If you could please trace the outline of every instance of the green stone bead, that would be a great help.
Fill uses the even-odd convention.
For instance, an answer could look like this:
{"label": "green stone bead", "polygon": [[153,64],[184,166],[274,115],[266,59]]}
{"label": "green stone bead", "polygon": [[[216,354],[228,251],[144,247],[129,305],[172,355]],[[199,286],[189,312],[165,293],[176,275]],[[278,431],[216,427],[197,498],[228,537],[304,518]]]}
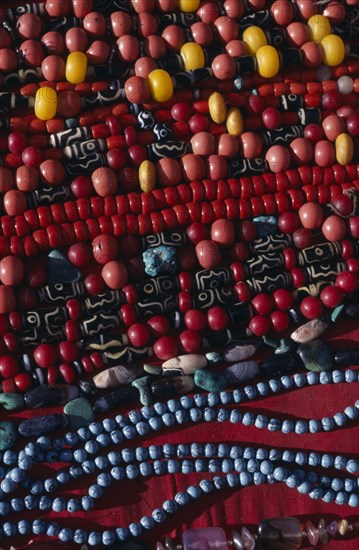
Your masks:
{"label": "green stone bead", "polygon": [[205,390],[210,392],[215,391],[223,391],[227,387],[227,383],[225,378],[223,374],[203,369],[204,370],[199,370],[195,372],[194,378],[195,384],[199,387]]}
{"label": "green stone bead", "polygon": [[334,353],[328,344],[320,339],[316,339],[306,343],[302,344],[298,347],[297,351],[307,369],[312,371],[319,372],[332,369],[334,365]]}
{"label": "green stone bead", "polygon": [[68,419],[69,426],[73,429],[77,429],[83,427],[87,427],[90,423],[94,421],[94,415],[91,404],[86,398],[80,397],[69,402],[65,405],[63,411],[66,415]]}
{"label": "green stone bead", "polygon": [[161,375],[162,373],[162,367],[159,365],[149,364],[145,364],[143,365],[144,371],[145,371],[149,374],[154,375]]}
{"label": "green stone bead", "polygon": [[146,406],[150,406],[153,402],[153,395],[151,389],[151,383],[157,378],[154,376],[148,375],[137,379],[133,381],[131,385],[135,387],[139,390],[140,394],[140,400],[142,405]]}
{"label": "green stone bead", "polygon": [[24,408],[25,405],[23,396],[21,394],[15,393],[4,393],[0,394],[0,406],[9,411],[20,409]]}
{"label": "green stone bead", "polygon": [[11,421],[4,421],[0,423],[0,451],[8,450],[13,446],[18,436],[18,430],[16,425]]}

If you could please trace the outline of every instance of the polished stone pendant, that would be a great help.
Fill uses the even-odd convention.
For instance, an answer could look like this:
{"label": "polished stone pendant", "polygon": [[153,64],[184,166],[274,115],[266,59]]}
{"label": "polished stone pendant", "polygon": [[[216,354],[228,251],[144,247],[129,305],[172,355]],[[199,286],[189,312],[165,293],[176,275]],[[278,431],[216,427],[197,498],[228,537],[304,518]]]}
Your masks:
{"label": "polished stone pendant", "polygon": [[334,355],[332,350],[328,344],[322,340],[316,339],[309,342],[302,344],[298,347],[297,351],[307,369],[312,371],[319,372],[332,369],[334,364]]}
{"label": "polished stone pendant", "polygon": [[258,536],[262,550],[294,550],[300,547],[302,540],[302,533],[300,523],[296,518],[292,518],[276,518],[262,521],[259,525],[258,530]]}

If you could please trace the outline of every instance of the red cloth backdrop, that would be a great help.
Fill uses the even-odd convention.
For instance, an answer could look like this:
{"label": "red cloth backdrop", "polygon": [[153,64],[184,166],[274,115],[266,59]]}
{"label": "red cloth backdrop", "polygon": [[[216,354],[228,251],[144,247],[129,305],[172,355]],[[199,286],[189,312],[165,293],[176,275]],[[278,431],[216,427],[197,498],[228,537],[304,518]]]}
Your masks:
{"label": "red cloth backdrop", "polygon": [[[281,483],[273,485],[255,486],[217,491],[205,496],[185,507],[142,538],[150,543],[150,548],[155,548],[155,541],[167,536],[177,537],[179,541],[183,531],[192,527],[221,526],[230,529],[245,525],[252,528],[265,518],[289,516],[295,516],[301,521],[310,520],[315,523],[322,517],[328,522],[346,517],[359,521],[357,510],[346,505],[326,504],[321,501],[314,501]],[[342,429],[327,433],[310,434],[299,436],[292,434],[288,435],[229,423],[207,423],[175,429],[167,429],[135,442],[129,441],[124,445],[132,448],[143,445],[170,443],[211,442],[223,442],[245,446],[277,447],[283,449],[324,452],[359,458],[359,432],[357,421],[348,424]],[[110,489],[105,490],[105,496],[97,501],[95,509],[85,513],[70,514],[27,513],[24,517],[33,519],[40,516],[45,519],[52,518],[63,526],[100,530],[126,525],[152,513],[153,508],[160,507],[165,500],[210,474],[194,474],[189,475],[177,474],[148,479],[142,478],[132,481],[114,482]],[[264,413],[269,417],[297,419],[323,418],[344,410],[346,406],[353,404],[359,397],[358,384],[332,385],[308,387],[243,405],[241,409]],[[340,323],[328,333],[327,338],[335,348],[358,346],[359,338],[358,323]],[[95,482],[95,476],[87,476],[65,487],[64,495],[83,495],[91,483]],[[344,540],[331,540],[326,547],[329,550],[357,550],[359,537]],[[27,411],[12,415],[17,419],[54,412],[61,412],[54,409]],[[0,541],[0,547],[7,548],[12,544],[22,546],[26,540],[22,538]],[[54,469],[62,469],[64,464],[49,465],[40,468],[43,476],[46,468],[48,474]],[[334,470],[318,470],[321,473],[345,478],[345,473]],[[22,4],[20,2],[0,2],[5,7]],[[111,413],[127,412],[133,407]],[[14,521],[20,519],[18,514],[13,516]],[[48,543],[49,550],[54,546]],[[310,547],[304,543],[303,547]]]}

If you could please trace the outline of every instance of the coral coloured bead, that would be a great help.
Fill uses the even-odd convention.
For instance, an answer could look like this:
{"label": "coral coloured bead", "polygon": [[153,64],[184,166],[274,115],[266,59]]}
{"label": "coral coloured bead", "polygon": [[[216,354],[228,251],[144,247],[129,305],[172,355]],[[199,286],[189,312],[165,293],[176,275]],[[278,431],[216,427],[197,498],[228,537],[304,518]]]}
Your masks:
{"label": "coral coloured bead", "polygon": [[211,269],[219,265],[221,258],[221,253],[218,244],[210,240],[203,240],[196,245],[196,252],[198,260],[201,266],[205,269]]}
{"label": "coral coloured bead", "polygon": [[214,306],[207,311],[207,319],[209,328],[215,331],[221,331],[226,329],[229,324],[229,316],[226,310],[219,306]]}
{"label": "coral coloured bead", "polygon": [[327,286],[320,294],[320,298],[324,305],[329,308],[334,308],[338,306],[342,303],[344,295],[343,291],[340,287],[336,286]]}
{"label": "coral coloured bead", "polygon": [[38,89],[36,93],[35,100],[35,115],[41,120],[47,120],[52,119],[56,116],[57,106],[57,95],[56,91],[49,87],[43,87]]}
{"label": "coral coloured bead", "polygon": [[152,98],[156,101],[160,102],[164,102],[168,100],[172,97],[173,93],[173,85],[172,80],[169,74],[165,71],[161,69],[154,69],[148,76],[148,81],[150,88]]}
{"label": "coral coloured bead", "polygon": [[19,258],[15,256],[5,256],[0,262],[0,279],[2,284],[10,286],[17,286],[21,284],[23,280],[24,276],[24,262]]}
{"label": "coral coloured bead", "polygon": [[131,325],[127,331],[127,335],[131,344],[136,347],[142,347],[148,344],[150,337],[150,332],[146,324],[137,322]]}
{"label": "coral coloured bead", "polygon": [[33,355],[34,359],[39,367],[44,368],[48,368],[55,365],[57,359],[57,355],[56,350],[53,345],[45,344],[41,344],[35,348]]}
{"label": "coral coloured bead", "polygon": [[346,271],[338,274],[336,278],[335,285],[339,288],[346,293],[350,293],[355,292],[358,288],[358,274],[354,272]]}
{"label": "coral coloured bead", "polygon": [[346,232],[347,231],[345,221],[340,217],[336,215],[330,215],[324,222],[322,226],[322,232],[325,237],[328,241],[339,241],[345,238]]}
{"label": "coral coloured bead", "polygon": [[249,323],[249,327],[253,334],[257,336],[264,336],[270,329],[271,324],[268,318],[260,315],[254,315]]}
{"label": "coral coloured bead", "polygon": [[155,355],[159,360],[165,361],[174,357],[178,354],[179,348],[177,339],[171,336],[163,336],[158,339],[154,344],[153,349]]}

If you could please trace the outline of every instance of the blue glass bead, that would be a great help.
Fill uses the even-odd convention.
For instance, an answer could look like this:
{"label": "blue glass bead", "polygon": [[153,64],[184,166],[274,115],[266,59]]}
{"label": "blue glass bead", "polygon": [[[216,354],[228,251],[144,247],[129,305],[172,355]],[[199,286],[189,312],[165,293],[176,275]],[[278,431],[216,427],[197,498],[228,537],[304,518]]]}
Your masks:
{"label": "blue glass bead", "polygon": [[281,389],[281,382],[276,379],[270,379],[269,382],[268,382],[272,392],[275,393],[279,392]]}
{"label": "blue glass bead", "polygon": [[299,452],[301,451],[297,452],[294,459],[295,463],[301,466],[306,464],[308,459],[307,455],[303,452]]}
{"label": "blue glass bead", "polygon": [[127,528],[119,527],[121,528],[116,528],[116,536],[117,538],[120,542],[125,541],[129,538],[130,534],[129,529]]}
{"label": "blue glass bead", "polygon": [[112,418],[105,418],[102,422],[103,427],[105,431],[110,432],[115,429],[116,429],[116,423],[114,419]]}
{"label": "blue glass bead", "polygon": [[264,397],[264,396],[269,394],[269,384],[266,383],[268,382],[258,382],[257,387],[256,385],[258,393]]}
{"label": "blue glass bead", "polygon": [[18,466],[23,470],[27,470],[31,469],[33,465],[33,461],[31,457],[24,454],[20,456],[20,454],[19,453],[18,462]]}
{"label": "blue glass bead", "polygon": [[229,454],[230,458],[234,459],[238,458],[242,456],[242,448],[236,445],[232,446],[231,447],[230,452]]}
{"label": "blue glass bead", "polygon": [[319,480],[319,484],[323,487],[327,488],[331,486],[331,479],[327,476],[320,476]]}
{"label": "blue glass bead", "polygon": [[60,462],[71,462],[73,459],[73,453],[71,450],[67,449],[64,450],[59,453],[59,458]]}
{"label": "blue glass bead", "polygon": [[[149,455],[147,448],[139,447],[135,449],[135,452],[136,460],[141,462],[148,459]],[[117,461],[117,456],[114,456],[112,460],[108,454],[110,462],[114,465],[120,463],[118,462]],[[118,452],[117,454],[120,459],[120,456]]]}
{"label": "blue glass bead", "polygon": [[319,380],[320,384],[327,384],[332,382],[332,376],[330,372],[328,371],[321,371],[319,375]]}
{"label": "blue glass bead", "polygon": [[187,423],[189,418],[187,410],[177,410],[175,414],[176,422],[181,425]]}
{"label": "blue glass bead", "polygon": [[38,481],[33,482],[31,486],[31,493],[35,495],[37,494],[41,494],[43,492],[44,488],[43,482],[40,480],[36,480]]}
{"label": "blue glass bead", "polygon": [[270,461],[264,460],[260,465],[260,472],[264,474],[264,475],[268,475],[273,473],[274,467],[272,463]]}
{"label": "blue glass bead", "polygon": [[[96,480],[98,484],[99,485],[106,488],[111,486],[112,482],[112,478],[111,478],[110,474],[103,472],[97,476],[97,480]],[[133,466],[137,471],[137,475],[139,474],[137,466]],[[131,478],[129,479],[134,479],[132,478]]]}
{"label": "blue glass bead", "polygon": [[324,417],[321,421],[322,426],[324,431],[330,431],[334,428],[335,424],[333,419],[328,417]]}
{"label": "blue glass bead", "polygon": [[336,504],[341,505],[348,503],[348,497],[346,493],[342,491],[339,491],[336,496],[335,500]]}
{"label": "blue glass bead", "polygon": [[60,526],[55,522],[52,521],[47,524],[47,528],[46,533],[49,537],[53,537],[58,536],[58,535],[60,531]]}
{"label": "blue glass bead", "polygon": [[171,399],[167,401],[167,407],[169,411],[169,412],[174,413],[179,410],[180,410],[181,406],[179,401],[174,399]]}
{"label": "blue glass bead", "polygon": [[278,449],[271,449],[269,453],[269,460],[272,461],[280,461],[282,458],[282,452]]}
{"label": "blue glass bead", "polygon": [[149,516],[144,516],[140,519],[140,523],[144,529],[153,529],[153,528],[155,524],[154,519]]}
{"label": "blue glass bead", "polygon": [[88,534],[87,543],[91,546],[95,546],[101,543],[102,538],[99,532],[93,531]]}
{"label": "blue glass bead", "polygon": [[214,487],[214,485],[212,481],[210,480],[204,479],[199,482],[199,485],[202,491],[207,494],[213,491]]}
{"label": "blue glass bead", "polygon": [[244,387],[244,392],[247,398],[247,399],[251,400],[256,398],[258,394],[257,390],[255,386],[254,386],[249,385]]}
{"label": "blue glass bead", "polygon": [[173,426],[176,422],[174,414],[167,412],[162,416],[162,420],[165,426],[169,427]]}
{"label": "blue glass bead", "polygon": [[237,389],[237,388],[233,390],[233,399],[235,404],[241,403],[244,399],[245,395],[242,389]]}
{"label": "blue glass bead", "polygon": [[213,392],[209,392],[207,396],[207,401],[209,406],[212,407],[217,406],[220,402],[219,396],[217,393]]}
{"label": "blue glass bead", "polygon": [[140,422],[135,425],[135,426],[137,433],[142,437],[146,436],[149,433],[150,429],[149,425],[145,422]]}
{"label": "blue glass bead", "polygon": [[91,437],[91,433],[88,427],[82,427],[77,430],[77,434],[80,440],[82,441],[86,441],[90,439]]}
{"label": "blue glass bead", "polygon": [[306,376],[300,373],[295,373],[293,377],[294,382],[295,386],[299,388],[305,386],[307,381],[307,380]]}
{"label": "blue glass bead", "polygon": [[206,443],[204,447],[204,453],[205,457],[209,458],[216,455],[218,450],[216,445],[211,443]]}
{"label": "blue glass bead", "polygon": [[341,383],[344,381],[345,377],[345,375],[343,371],[337,370],[333,370],[332,373],[332,378],[334,383]]}
{"label": "blue glass bead", "polygon": [[247,486],[253,483],[253,477],[250,473],[246,472],[240,472],[239,476],[240,484],[243,486]]}
{"label": "blue glass bead", "polygon": [[151,464],[147,462],[141,462],[139,466],[139,470],[141,475],[144,477],[148,476],[152,474],[153,469]]}
{"label": "blue glass bead", "polygon": [[[219,457],[225,457],[229,456],[229,447],[228,445],[224,443],[220,443],[218,446],[218,448],[217,453]],[[200,450],[202,451],[202,449]],[[202,452],[200,453],[202,454]]]}
{"label": "blue glass bead", "polygon": [[193,463],[189,460],[186,460],[186,459],[182,461],[181,468],[182,473],[187,474],[188,474],[194,471],[194,467]]}
{"label": "blue glass bead", "polygon": [[334,462],[334,458],[330,455],[326,453],[322,455],[321,460],[321,466],[324,468],[330,468],[333,466]]}
{"label": "blue glass bead", "polygon": [[221,392],[220,393],[220,401],[223,405],[232,404],[233,402],[233,396],[232,392],[227,391],[223,391]]}
{"label": "blue glass bead", "polygon": [[233,469],[233,464],[232,460],[228,459],[224,459],[222,462],[222,472],[224,473],[228,473],[232,471]]}
{"label": "blue glass bead", "polygon": [[291,463],[294,462],[294,454],[292,451],[288,450],[284,450],[282,456],[282,460],[285,462]]}
{"label": "blue glass bead", "polygon": [[103,427],[102,422],[93,422],[89,424],[88,428],[92,434],[96,436],[103,432]]}
{"label": "blue glass bead", "polygon": [[249,412],[245,412],[247,413],[244,413],[242,420],[243,425],[248,426],[253,425],[255,421],[255,417],[253,413]]}
{"label": "blue glass bead", "polygon": [[10,512],[10,506],[8,502],[6,502],[0,501],[0,516],[7,516]]}
{"label": "blue glass bead", "polygon": [[199,409],[194,407],[189,410],[189,412],[190,418],[192,422],[199,422],[202,418],[202,411]]}
{"label": "blue glass bead", "polygon": [[2,527],[4,535],[8,537],[12,537],[16,535],[17,533],[17,526],[15,523],[9,522],[5,522]]}
{"label": "blue glass bead", "polygon": [[308,385],[315,385],[318,383],[319,379],[319,374],[316,372],[311,371],[306,374],[307,380]]}
{"label": "blue glass bead", "polygon": [[110,432],[110,435],[112,443],[116,444],[120,444],[123,440],[123,435],[121,431],[115,429]]}
{"label": "blue glass bead", "polygon": [[[56,478],[58,482],[62,484],[66,484],[69,483],[70,479],[70,477],[69,473],[65,470],[61,471],[60,471],[56,474]],[[42,483],[40,487],[39,485],[39,490],[37,490],[37,494],[38,493],[43,491]],[[32,490],[33,491],[34,490],[34,486]]]}
{"label": "blue glass bead", "polygon": [[213,481],[215,489],[220,490],[225,489],[227,485],[226,480],[224,477],[214,476]]}
{"label": "blue glass bead", "polygon": [[246,447],[243,449],[243,453],[242,455],[244,459],[248,459],[255,458],[255,452],[253,448],[251,447]]}
{"label": "blue glass bead", "polygon": [[292,377],[285,375],[280,378],[281,383],[284,388],[288,390],[292,388],[294,384],[294,381]]}
{"label": "blue glass bead", "polygon": [[208,467],[208,471],[212,472],[210,473],[215,473],[221,470],[220,463],[218,459],[210,459]]}
{"label": "blue glass bead", "polygon": [[299,480],[293,475],[289,475],[291,476],[288,476],[285,482],[288,487],[291,488],[295,488],[298,486]]}
{"label": "blue glass bead", "polygon": [[346,466],[346,469],[349,473],[354,474],[358,473],[359,471],[359,460],[355,459],[349,459]]}
{"label": "blue glass bead", "polygon": [[354,382],[355,382],[358,380],[358,376],[356,372],[350,369],[349,369],[344,372],[345,377],[345,381],[349,383]]}
{"label": "blue glass bead", "polygon": [[148,423],[152,430],[157,431],[161,429],[162,427],[162,419],[159,417],[153,417],[148,420]]}
{"label": "blue glass bead", "polygon": [[180,399],[180,403],[183,408],[186,409],[190,409],[193,405],[194,402],[192,397],[186,396],[182,396]]}
{"label": "blue glass bead", "polygon": [[16,452],[12,450],[6,450],[3,455],[3,459],[2,460],[5,465],[11,465],[16,463],[18,457]]}
{"label": "blue glass bead", "polygon": [[197,485],[191,485],[187,488],[187,492],[191,498],[195,499],[200,497],[202,493],[202,492],[201,488]]}
{"label": "blue glass bead", "polygon": [[344,469],[346,468],[347,464],[347,460],[344,456],[340,455],[338,455],[335,457],[334,464],[334,468],[339,470]]}
{"label": "blue glass bead", "polygon": [[96,454],[99,450],[99,446],[97,442],[93,440],[90,440],[86,442],[84,447],[86,451],[87,452],[92,455]]}
{"label": "blue glass bead", "polygon": [[39,509],[43,511],[47,511],[51,509],[52,505],[52,499],[49,497],[45,495],[44,495],[40,497],[39,504]]}
{"label": "blue glass bead", "polygon": [[308,494],[310,491],[310,483],[307,481],[305,481],[298,485],[297,490],[298,488],[299,493],[304,494]]}
{"label": "blue glass bead", "polygon": [[190,455],[195,458],[202,455],[203,453],[203,449],[201,444],[197,443],[192,443],[190,447]]}
{"label": "blue glass bead", "polygon": [[235,487],[239,485],[239,477],[237,474],[229,473],[228,475],[227,473],[226,479],[227,485],[230,487]]}
{"label": "blue glass bead", "polygon": [[325,492],[322,498],[322,500],[327,503],[328,503],[332,502],[335,498],[335,492],[331,489],[329,489],[329,490]]}
{"label": "blue glass bead", "polygon": [[285,433],[290,433],[294,431],[294,423],[290,420],[287,419],[283,421],[282,426],[282,432]]}
{"label": "blue glass bead", "polygon": [[259,469],[259,462],[257,459],[251,458],[253,459],[249,459],[247,465],[247,471],[251,473],[253,473]]}
{"label": "blue glass bead", "polygon": [[73,537],[73,541],[78,544],[85,544],[87,541],[87,533],[85,530],[81,529],[77,529],[74,533]]}
{"label": "blue glass bead", "polygon": [[276,480],[281,482],[286,480],[285,479],[288,477],[288,472],[285,468],[281,467],[274,468],[273,475]]}
{"label": "blue glass bead", "polygon": [[317,487],[313,489],[309,492],[309,497],[313,499],[313,500],[317,500],[323,497],[323,490],[319,487]]}
{"label": "blue glass bead", "polygon": [[264,460],[268,459],[269,454],[267,450],[263,448],[258,448],[256,452],[255,457],[259,460]]}
{"label": "blue glass bead", "polygon": [[4,493],[9,493],[13,492],[16,488],[16,483],[10,478],[4,478],[0,485],[1,489]]}
{"label": "blue glass bead", "polygon": [[171,474],[179,472],[181,470],[181,466],[179,462],[177,460],[173,459],[169,459],[167,463],[167,467],[168,473],[172,473]]}
{"label": "blue glass bead", "polygon": [[125,469],[118,466],[114,466],[111,470],[111,475],[116,481],[124,479],[125,475]]}
{"label": "blue glass bead", "polygon": [[177,447],[177,457],[181,458],[182,457],[188,456],[190,455],[189,446],[186,444],[179,444]]}
{"label": "blue glass bead", "polygon": [[253,475],[253,481],[254,485],[260,485],[264,484],[266,480],[266,476],[260,472],[255,472]]}
{"label": "blue glass bead", "polygon": [[337,412],[333,417],[333,419],[336,425],[341,427],[345,425],[348,419],[348,418],[344,413],[340,412]]}
{"label": "blue glass bead", "polygon": [[356,407],[350,406],[348,406],[344,411],[345,415],[351,420],[358,418],[359,414],[359,413]]}
{"label": "blue glass bead", "polygon": [[17,526],[19,534],[24,535],[28,534],[31,530],[31,525],[29,521],[24,519],[23,519],[18,522]]}
{"label": "blue glass bead", "polygon": [[79,439],[77,434],[73,432],[67,432],[64,437],[64,440],[67,445],[72,446],[76,446],[78,442]]}
{"label": "blue glass bead", "polygon": [[[11,479],[16,483],[18,483],[24,480],[25,478],[25,476],[24,471],[17,467],[16,467],[11,470],[10,475]],[[2,474],[1,477],[3,477]]]}
{"label": "blue glass bead", "polygon": [[167,407],[165,403],[158,402],[153,405],[154,409],[157,415],[161,416],[165,414],[167,411]]}
{"label": "blue glass bead", "polygon": [[204,420],[207,422],[215,421],[216,419],[216,413],[215,409],[208,407],[204,409],[203,416]]}
{"label": "blue glass bead", "polygon": [[96,437],[96,442],[103,448],[109,446],[111,443],[111,438],[108,434],[104,433],[102,433],[97,436]]}
{"label": "blue glass bead", "polygon": [[234,467],[235,471],[239,472],[243,472],[246,471],[247,465],[246,461],[245,460],[241,458],[238,458],[234,460]]}
{"label": "blue glass bead", "polygon": [[281,422],[277,419],[273,419],[273,418],[269,420],[268,425],[268,430],[272,432],[274,432],[280,430],[281,430],[282,426]]}
{"label": "blue glass bead", "polygon": [[[135,453],[133,449],[125,448],[121,451],[123,461],[126,463],[129,463],[133,461],[135,457]],[[151,458],[157,458],[157,456],[152,456],[151,451],[152,450],[150,450],[150,454]],[[150,449],[153,447],[155,446],[151,446]]]}
{"label": "blue glass bead", "polygon": [[183,506],[189,503],[189,495],[185,492],[178,492],[175,496],[175,500],[178,505]]}
{"label": "blue glass bead", "polygon": [[161,461],[159,460],[155,460],[153,463],[153,470],[156,475],[163,475],[167,473],[167,469],[166,462]]}
{"label": "blue glass bead", "polygon": [[94,500],[91,496],[87,495],[81,498],[81,505],[83,510],[86,511],[93,509],[95,502],[94,504]]}
{"label": "blue glass bead", "polygon": [[303,434],[307,432],[308,430],[308,426],[306,422],[302,420],[298,420],[295,424],[295,433],[299,434]]}
{"label": "blue glass bead", "polygon": [[359,495],[355,493],[352,493],[349,497],[349,498],[348,502],[349,506],[354,507],[358,507],[359,505]]}
{"label": "blue glass bead", "polygon": [[93,498],[94,499],[101,498],[103,495],[103,488],[99,485],[95,483],[89,487],[88,492],[89,496]]}
{"label": "blue glass bead", "polygon": [[39,535],[45,533],[46,529],[46,524],[43,520],[39,519],[37,519],[33,521],[32,526],[32,530],[34,534]]}
{"label": "blue glass bead", "polygon": [[156,508],[158,509],[154,509],[152,513],[152,517],[156,523],[163,523],[166,519],[166,514],[164,510],[162,509]]}
{"label": "blue glass bead", "polygon": [[50,451],[46,452],[45,458],[45,462],[54,463],[56,463],[58,460],[58,452],[53,450],[54,451]]}
{"label": "blue glass bead", "polygon": [[11,499],[11,507],[14,512],[19,512],[23,510],[24,508],[24,503],[22,499],[20,498],[15,498]]}
{"label": "blue glass bead", "polygon": [[131,423],[136,424],[141,421],[142,421],[142,415],[140,411],[138,410],[133,410],[128,413],[128,417]]}
{"label": "blue glass bead", "polygon": [[316,433],[320,432],[322,427],[321,423],[318,420],[314,419],[310,419],[308,424],[310,433]]}
{"label": "blue glass bead", "polygon": [[109,463],[109,462],[106,456],[101,455],[101,456],[96,457],[94,460],[95,466],[96,464],[97,469],[102,470],[108,467]]}
{"label": "blue glass bead", "polygon": [[[31,458],[35,458],[39,451],[39,448],[37,444],[33,442],[28,442],[24,449],[26,455],[33,457]],[[5,457],[5,454],[4,455]]]}
{"label": "blue glass bead", "polygon": [[309,456],[308,457],[308,464],[309,466],[313,466],[315,467],[320,465],[321,463],[321,457],[318,453],[314,452],[310,452]]}
{"label": "blue glass bead", "polygon": [[128,425],[129,425],[129,421],[127,417],[121,414],[120,414],[115,417],[115,421],[118,427],[122,428]]}
{"label": "blue glass bead", "polygon": [[342,480],[338,478],[333,478],[331,483],[331,487],[336,493],[344,488],[344,484],[343,480]]}
{"label": "blue glass bead", "polygon": [[53,500],[52,505],[52,509],[53,511],[58,513],[64,511],[66,508],[66,503],[64,499],[60,497],[57,497]]}
{"label": "blue glass bead", "polygon": [[259,429],[263,429],[267,427],[268,425],[268,421],[267,417],[261,414],[258,414],[255,419],[255,426]]}
{"label": "blue glass bead", "polygon": [[80,508],[80,503],[78,499],[72,498],[67,502],[67,511],[70,513],[74,513],[79,511],[81,507]]}
{"label": "blue glass bead", "polygon": [[87,454],[85,450],[83,449],[76,449],[74,452],[73,457],[74,455],[74,460],[80,463],[82,463],[86,460],[87,456]]}
{"label": "blue glass bead", "polygon": [[35,496],[29,495],[27,495],[24,499],[25,506],[28,510],[32,510],[37,508],[38,504],[38,500]]}
{"label": "blue glass bead", "polygon": [[207,471],[207,463],[205,460],[201,459],[196,459],[195,462],[195,471],[198,472],[203,472]]}
{"label": "blue glass bead", "polygon": [[110,546],[116,542],[116,536],[114,532],[112,531],[107,531],[109,530],[102,532],[102,544],[105,546]]}
{"label": "blue glass bead", "polygon": [[96,468],[95,469],[95,464],[93,460],[85,460],[82,464],[82,468],[83,470],[86,474],[90,474],[94,472]]}
{"label": "blue glass bead", "polygon": [[127,439],[134,439],[136,436],[136,430],[134,426],[126,426],[122,428],[122,430],[123,436]]}
{"label": "blue glass bead", "polygon": [[173,500],[166,500],[165,502],[164,500],[163,507],[164,511],[168,514],[173,514],[178,510],[178,506],[176,502]]}
{"label": "blue glass bead", "polygon": [[148,449],[150,458],[153,459],[158,459],[162,457],[162,451],[160,446],[156,445],[150,445]]}
{"label": "blue glass bead", "polygon": [[208,400],[207,401],[207,396],[204,394],[198,393],[200,394],[196,394],[193,396],[194,402],[195,405],[200,408],[207,406]]}
{"label": "blue glass bead", "polygon": [[220,408],[217,413],[217,421],[220,422],[224,422],[228,420],[229,418],[229,411],[226,409]]}

